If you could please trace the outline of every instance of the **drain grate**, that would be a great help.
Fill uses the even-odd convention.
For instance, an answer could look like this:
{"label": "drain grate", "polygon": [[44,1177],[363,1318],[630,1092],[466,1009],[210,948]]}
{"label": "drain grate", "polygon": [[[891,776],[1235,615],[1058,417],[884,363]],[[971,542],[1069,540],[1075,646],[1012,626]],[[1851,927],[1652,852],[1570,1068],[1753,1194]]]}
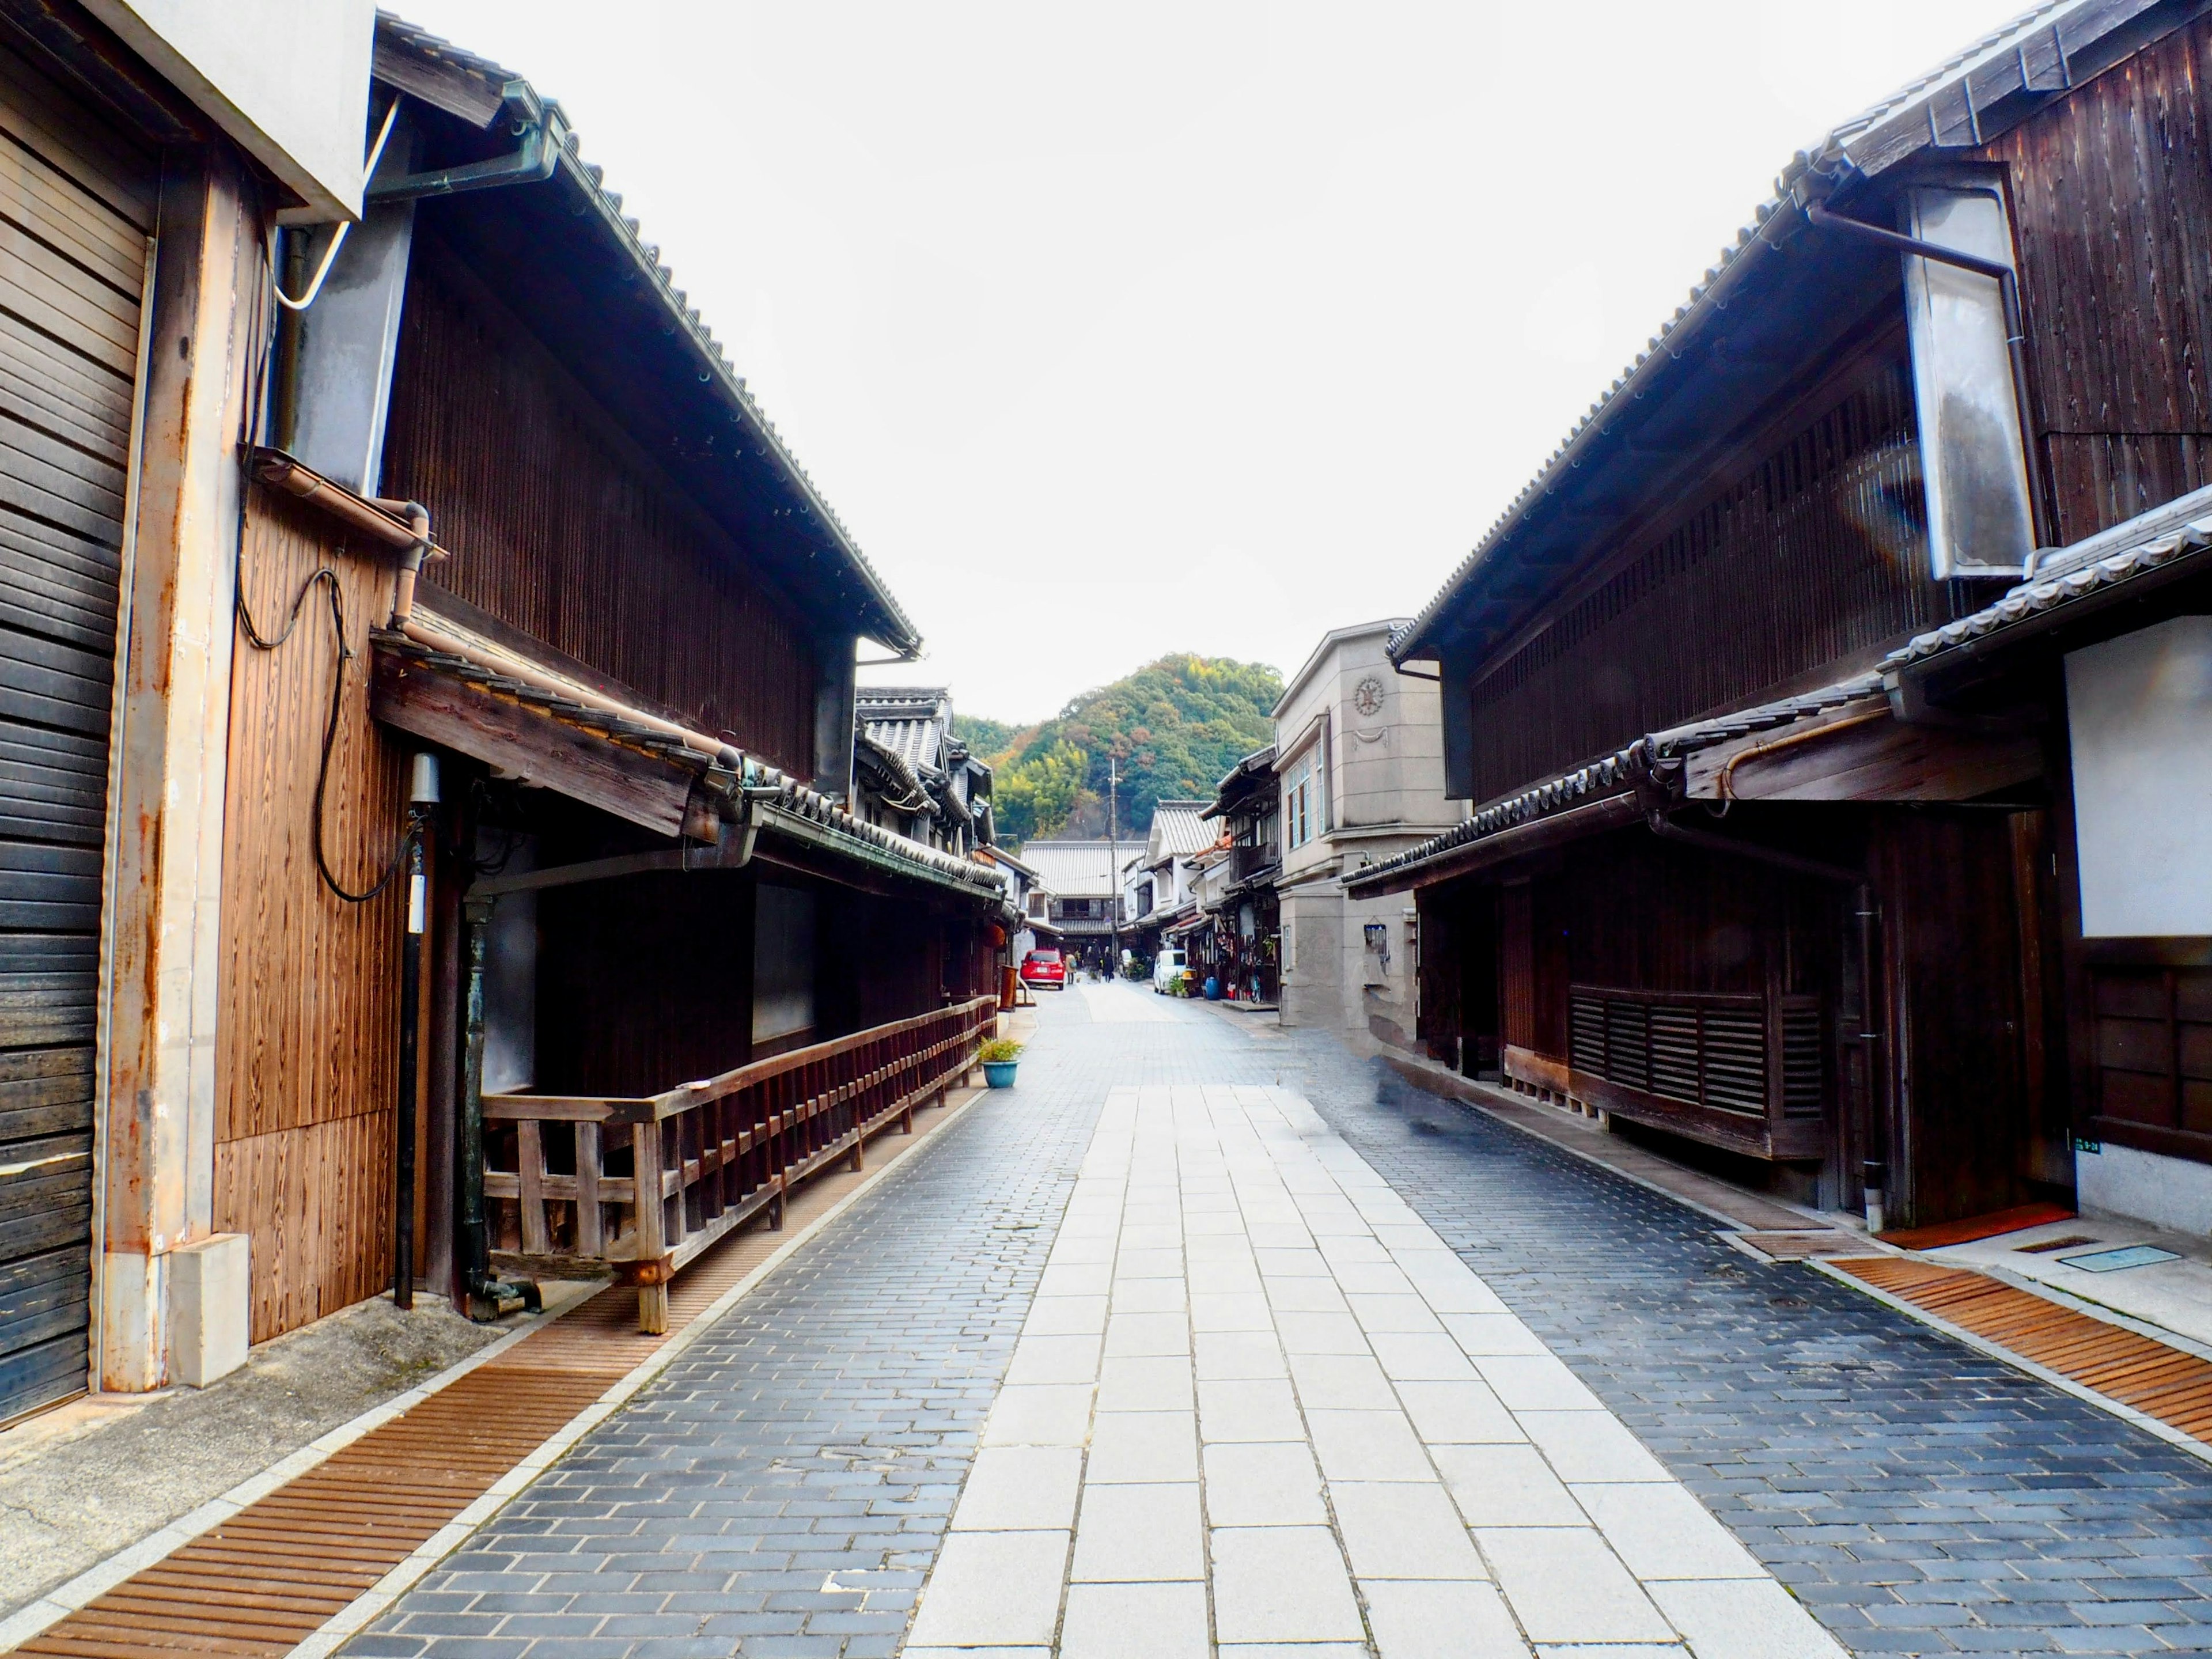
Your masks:
{"label": "drain grate", "polygon": [[1769,1261],[1790,1261],[1863,1255],[1867,1248],[1864,1238],[1837,1229],[1801,1231],[1749,1231],[1722,1234],[1722,1237]]}
{"label": "drain grate", "polygon": [[1837,1269],[2200,1440],[2212,1440],[2212,1363],[1975,1273],[1899,1257],[1844,1261]]}

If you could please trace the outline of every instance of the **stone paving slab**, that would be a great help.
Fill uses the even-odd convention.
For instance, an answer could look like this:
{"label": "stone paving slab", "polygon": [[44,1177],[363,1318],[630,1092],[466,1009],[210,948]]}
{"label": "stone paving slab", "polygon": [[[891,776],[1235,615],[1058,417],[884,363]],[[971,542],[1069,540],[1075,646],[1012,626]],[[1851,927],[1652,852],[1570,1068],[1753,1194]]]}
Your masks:
{"label": "stone paving slab", "polygon": [[[1558,1362],[1393,1190],[1294,1094],[1274,1087],[1119,1087],[1108,1097],[1014,1358],[1036,1346],[1064,1364],[1079,1334],[1082,1367],[1050,1388],[1097,1388],[1086,1455],[1017,1382],[1003,1389],[917,1614],[909,1653],[1030,1646],[1061,1654],[1313,1650],[1317,1644],[1396,1659],[1455,1650],[1526,1659],[1536,1649],[1653,1645],[1680,1656],[1687,1632],[1702,1632],[1701,1654],[1739,1653],[1754,1635],[1763,1659],[1841,1659],[1841,1650],[1593,1395],[1528,1370]],[[1036,1422],[1049,1438],[1024,1447],[1018,1425]],[[1655,1522],[1688,1544],[1654,1547]]]}

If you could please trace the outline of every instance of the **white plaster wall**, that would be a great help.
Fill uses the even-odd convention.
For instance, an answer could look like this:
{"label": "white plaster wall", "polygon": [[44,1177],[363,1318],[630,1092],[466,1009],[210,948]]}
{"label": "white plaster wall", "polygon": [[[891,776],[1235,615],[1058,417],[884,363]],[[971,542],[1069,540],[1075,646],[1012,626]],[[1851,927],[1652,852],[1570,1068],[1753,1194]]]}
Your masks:
{"label": "white plaster wall", "polygon": [[2212,1235],[2212,1167],[2106,1143],[2100,1152],[2075,1152],[2077,1203],[2084,1213],[2122,1217],[2200,1237]]}
{"label": "white plaster wall", "polygon": [[2084,934],[2094,937],[2212,935],[2212,616],[2177,618],[2068,654],[2065,667]]}
{"label": "white plaster wall", "polygon": [[361,210],[375,0],[86,0],[87,7],[258,161],[306,199],[313,219],[357,218]]}
{"label": "white plaster wall", "polygon": [[1280,902],[1280,921],[1289,960],[1281,977],[1279,1022],[1285,1026],[1335,1026],[1343,1019],[1341,952],[1344,902],[1341,890],[1325,883],[1304,891],[1283,894]]}

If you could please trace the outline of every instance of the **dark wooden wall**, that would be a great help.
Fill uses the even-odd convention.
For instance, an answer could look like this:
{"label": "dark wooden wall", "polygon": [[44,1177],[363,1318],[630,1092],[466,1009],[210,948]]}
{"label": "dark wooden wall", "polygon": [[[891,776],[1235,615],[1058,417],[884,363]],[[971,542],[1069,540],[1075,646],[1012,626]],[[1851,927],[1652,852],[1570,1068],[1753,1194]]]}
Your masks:
{"label": "dark wooden wall", "polygon": [[1802,415],[1765,454],[1691,487],[1691,505],[1628,552],[1614,570],[1472,687],[1474,799],[1490,800],[1622,745],[1638,735],[1740,704],[1971,608],[1952,586],[1929,580],[1912,397],[1901,331],[1878,339],[1802,400]]}
{"label": "dark wooden wall", "polygon": [[1545,1001],[1557,1005],[1555,1036],[1564,1044],[1565,982],[1647,991],[1764,994],[1771,988],[1778,994],[1828,994],[1833,987],[1841,928],[1842,890],[1744,859],[1670,844],[1639,828],[1570,848],[1558,873],[1532,883],[1537,985]]}
{"label": "dark wooden wall", "polygon": [[2142,52],[2003,137],[1984,153],[2008,167],[2033,383],[2062,542],[2075,540],[2212,481],[2212,19],[2202,19]]}
{"label": "dark wooden wall", "polygon": [[538,898],[539,945],[536,1089],[544,1093],[646,1095],[735,1067],[751,1059],[754,876],[749,872],[656,872],[542,891]]}
{"label": "dark wooden wall", "polygon": [[[325,595],[318,586],[285,644],[264,653],[239,636],[233,654],[224,842],[221,1000],[217,1025],[214,1224],[251,1236],[251,1340],[262,1341],[377,1292],[386,1283],[403,895],[399,884],[365,905],[345,904],[325,889],[313,865],[312,798],[337,655]],[[391,605],[392,564],[342,550],[335,522],[255,485],[251,493],[241,574],[244,597],[264,636],[276,636],[304,581],[319,567],[335,570],[343,592],[352,658],[327,788],[326,844],[337,876],[357,890],[368,885],[391,857],[405,820],[404,749],[367,718],[368,629]]]}
{"label": "dark wooden wall", "polygon": [[704,517],[661,469],[619,434],[538,343],[433,234],[421,230],[414,246],[386,442],[383,492],[428,506],[439,542],[457,555],[450,565],[433,567],[429,580],[799,776],[811,777],[816,647],[796,608],[749,573],[744,550]]}

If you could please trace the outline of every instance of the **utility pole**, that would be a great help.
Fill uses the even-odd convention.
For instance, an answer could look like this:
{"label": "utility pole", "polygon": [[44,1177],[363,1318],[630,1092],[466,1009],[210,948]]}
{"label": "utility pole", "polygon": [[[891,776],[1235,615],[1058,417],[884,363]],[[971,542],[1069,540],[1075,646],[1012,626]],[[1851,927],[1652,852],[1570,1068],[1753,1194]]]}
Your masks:
{"label": "utility pole", "polygon": [[1109,753],[1109,981],[1118,980],[1120,973],[1119,923],[1121,902],[1116,829],[1118,809],[1118,758]]}

